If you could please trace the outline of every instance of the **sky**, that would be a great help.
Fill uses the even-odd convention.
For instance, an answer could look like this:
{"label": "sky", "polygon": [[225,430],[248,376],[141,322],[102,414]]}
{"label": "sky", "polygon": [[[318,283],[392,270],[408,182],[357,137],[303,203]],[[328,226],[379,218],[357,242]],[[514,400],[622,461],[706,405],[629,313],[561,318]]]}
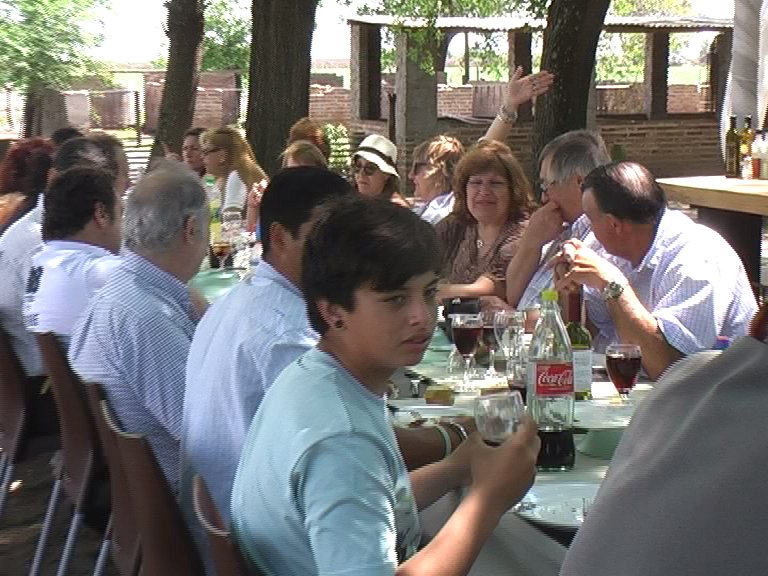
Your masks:
{"label": "sky", "polygon": [[[102,46],[92,52],[96,58],[108,61],[121,62],[150,62],[165,54],[167,47],[167,40],[163,31],[163,25],[166,15],[163,0],[111,0],[111,9],[102,16],[104,25],[102,31],[105,38]],[[313,60],[324,59],[344,59],[349,57],[349,29],[345,22],[345,16],[354,14],[353,8],[343,7],[335,0],[322,0],[316,14],[316,27],[313,39],[312,54]],[[692,0],[694,14],[716,17],[731,17],[733,13],[733,1]]]}

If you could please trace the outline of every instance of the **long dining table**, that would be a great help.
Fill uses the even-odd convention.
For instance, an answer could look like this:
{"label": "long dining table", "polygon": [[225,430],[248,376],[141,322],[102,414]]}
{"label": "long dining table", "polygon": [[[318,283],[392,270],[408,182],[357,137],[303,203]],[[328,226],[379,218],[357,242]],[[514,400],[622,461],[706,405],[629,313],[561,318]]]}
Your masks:
{"label": "long dining table", "polygon": [[665,191],[668,199],[687,204],[697,209],[699,222],[709,226],[719,232],[731,245],[741,258],[749,279],[757,292],[760,282],[762,236],[764,217],[768,216],[768,180],[749,180],[719,176],[698,176],[694,177],[660,178],[657,181]]}
{"label": "long dining table", "polygon": [[[576,402],[575,423],[584,434],[576,434],[577,449],[574,469],[560,472],[539,472],[529,494],[536,492],[554,494],[563,493],[564,504],[569,504],[565,495],[575,486],[591,486],[594,494],[609,468],[610,456],[642,395],[638,393],[629,405],[618,403],[613,386],[602,371],[594,371],[592,390],[596,399],[590,402]],[[514,509],[505,514],[484,546],[471,571],[470,576],[557,576],[567,550],[567,546],[577,529],[574,525],[562,526],[546,517],[538,518]],[[416,373],[429,376],[433,381],[456,381],[456,376],[446,372],[447,360],[452,346],[438,327],[422,363],[412,368]],[[448,494],[421,513],[422,529],[427,540],[435,535],[458,505],[462,496],[461,490]],[[445,408],[446,412],[471,414],[475,395],[471,392],[465,392],[456,396],[453,407]],[[423,409],[425,414],[431,409],[422,398],[400,398],[389,403],[405,412]],[[440,414],[440,406],[434,411]]]}

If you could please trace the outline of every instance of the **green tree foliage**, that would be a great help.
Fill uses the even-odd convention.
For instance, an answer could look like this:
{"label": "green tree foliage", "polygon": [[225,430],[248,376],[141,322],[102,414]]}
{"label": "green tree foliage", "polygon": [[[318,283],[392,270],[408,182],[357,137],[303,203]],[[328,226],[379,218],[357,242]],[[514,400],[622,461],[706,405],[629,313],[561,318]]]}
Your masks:
{"label": "green tree foliage", "polygon": [[249,67],[251,32],[250,2],[242,0],[213,0],[206,5],[205,16],[205,32],[203,44],[202,70],[239,70],[246,76]]}
{"label": "green tree foliage", "polygon": [[[607,33],[603,32],[599,41],[596,65],[596,76],[598,81],[633,82],[642,82],[645,58],[645,35],[636,33]],[[691,14],[691,0],[612,0],[608,14],[616,16],[685,16]],[[685,41],[678,35],[671,35],[670,40],[670,54],[674,53],[684,47]]]}
{"label": "green tree foliage", "polygon": [[95,32],[96,8],[105,4],[105,0],[0,0],[0,82],[13,85],[16,89],[26,92],[38,91],[43,88],[64,88],[74,78],[81,77],[98,71],[98,66],[87,54],[87,50],[101,43],[101,37]]}
{"label": "green tree foliage", "polygon": [[[423,65],[426,70],[433,70],[443,66],[448,43],[452,37],[433,27],[437,18],[454,16],[469,17],[486,17],[510,15],[522,12],[539,17],[543,16],[548,0],[372,0],[363,2],[358,9],[361,14],[383,14],[395,16],[403,20],[416,19],[423,20],[425,27],[408,31],[413,40],[413,57]],[[491,35],[484,35],[482,40],[473,47],[473,52],[483,65],[493,69],[498,68],[499,58]],[[402,28],[395,26],[391,30],[387,29],[386,34],[396,33]],[[351,0],[341,0],[349,6]],[[385,68],[392,62],[385,60]]]}

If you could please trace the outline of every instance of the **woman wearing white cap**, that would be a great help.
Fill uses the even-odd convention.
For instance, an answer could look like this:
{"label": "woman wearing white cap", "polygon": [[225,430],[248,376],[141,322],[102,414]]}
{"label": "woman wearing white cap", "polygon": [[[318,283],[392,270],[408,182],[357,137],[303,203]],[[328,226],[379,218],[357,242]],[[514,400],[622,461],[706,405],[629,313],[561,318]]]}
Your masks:
{"label": "woman wearing white cap", "polygon": [[374,134],[368,136],[363,140],[353,156],[353,165],[355,182],[358,190],[362,195],[373,197],[381,197],[410,208],[409,202],[399,193],[399,177],[396,166],[397,154],[396,146],[390,140],[383,136]]}

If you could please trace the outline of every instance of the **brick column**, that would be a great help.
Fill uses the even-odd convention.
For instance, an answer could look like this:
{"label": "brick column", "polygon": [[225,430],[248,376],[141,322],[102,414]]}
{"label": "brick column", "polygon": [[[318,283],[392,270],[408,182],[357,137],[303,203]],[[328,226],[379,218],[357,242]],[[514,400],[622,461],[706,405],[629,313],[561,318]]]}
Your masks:
{"label": "brick column", "polygon": [[669,32],[654,32],[646,34],[646,51],[644,80],[645,92],[645,109],[648,119],[660,119],[667,117],[667,105],[668,85],[667,81],[669,58]]}
{"label": "brick column", "polygon": [[381,115],[381,31],[380,26],[353,22],[351,26],[351,56],[350,61],[351,113],[353,119],[379,119]]}

